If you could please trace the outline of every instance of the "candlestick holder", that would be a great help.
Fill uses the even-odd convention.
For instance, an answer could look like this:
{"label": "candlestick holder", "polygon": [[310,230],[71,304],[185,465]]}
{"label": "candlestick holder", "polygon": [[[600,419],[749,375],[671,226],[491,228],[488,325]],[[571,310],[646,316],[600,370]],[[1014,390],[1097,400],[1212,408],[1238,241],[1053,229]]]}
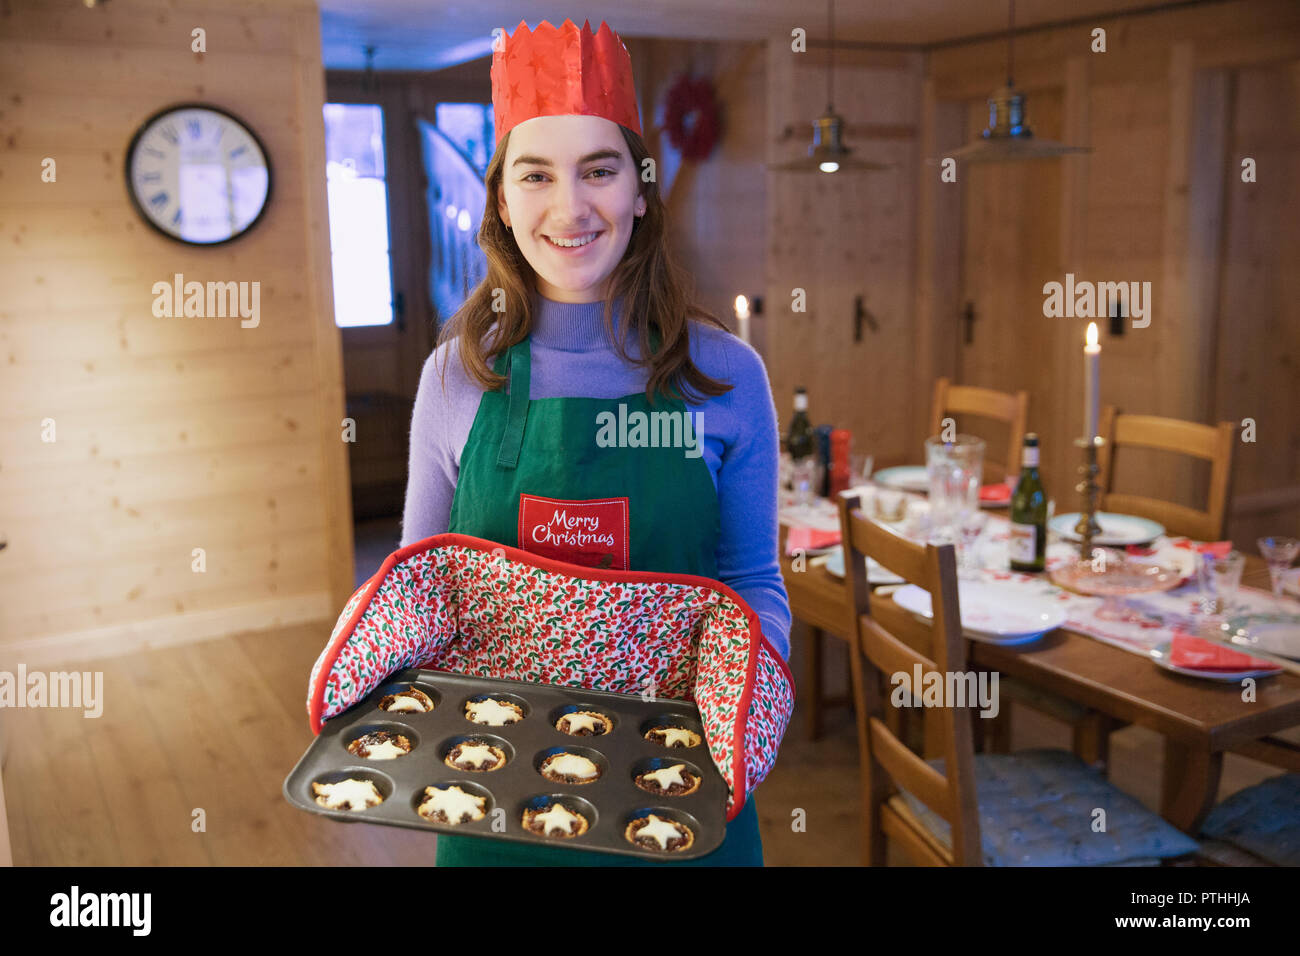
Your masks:
{"label": "candlestick holder", "polygon": [[1080,561],[1089,561],[1092,557],[1093,541],[1102,531],[1096,517],[1098,500],[1100,489],[1097,479],[1099,472],[1098,451],[1105,441],[1100,435],[1075,439],[1074,444],[1078,447],[1086,450],[1085,463],[1079,466],[1078,471],[1083,479],[1076,485],[1076,489],[1084,498],[1084,507],[1074,530],[1080,539]]}

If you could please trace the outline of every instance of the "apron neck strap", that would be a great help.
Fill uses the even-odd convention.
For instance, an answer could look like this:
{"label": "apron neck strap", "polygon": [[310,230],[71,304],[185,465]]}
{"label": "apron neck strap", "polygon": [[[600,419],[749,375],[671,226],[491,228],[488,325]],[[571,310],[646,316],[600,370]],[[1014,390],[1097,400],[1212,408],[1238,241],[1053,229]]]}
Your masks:
{"label": "apron neck strap", "polygon": [[497,374],[509,373],[510,381],[508,412],[497,462],[499,467],[514,469],[518,463],[529,403],[530,381],[530,335],[498,357],[496,363]]}

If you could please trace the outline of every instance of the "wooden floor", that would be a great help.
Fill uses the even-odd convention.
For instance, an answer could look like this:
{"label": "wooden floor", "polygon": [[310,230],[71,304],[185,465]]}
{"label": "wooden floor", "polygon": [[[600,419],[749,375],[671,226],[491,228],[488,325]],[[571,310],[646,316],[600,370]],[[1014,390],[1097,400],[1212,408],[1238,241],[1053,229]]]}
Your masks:
{"label": "wooden floor", "polygon": [[[15,865],[422,865],[434,861],[435,837],[406,829],[334,822],[291,808],[280,793],[283,780],[311,741],[305,710],[306,683],[312,665],[328,638],[333,620],[313,625],[239,635],[88,664],[85,669],[103,670],[103,715],[92,720],[71,709],[7,709],[0,712],[0,732],[6,740],[3,782]],[[756,795],[767,865],[857,865],[860,834],[856,740],[849,710],[829,710],[822,740],[808,742],[802,709],[797,707],[777,764]],[[1127,728],[1112,737],[1112,780],[1151,808],[1157,805],[1161,754],[1159,736],[1139,728]],[[1066,728],[1021,708],[1013,716],[1012,747],[1067,746]],[[1275,769],[1230,755],[1226,760],[1220,798],[1279,772]],[[358,537],[358,580],[365,580],[388,552],[389,523]],[[832,641],[828,655],[827,693],[847,688],[847,651]],[[795,626],[792,672],[801,675],[802,628]],[[798,810],[806,824],[803,833],[791,828]],[[204,810],[204,827],[196,833],[195,810]]]}

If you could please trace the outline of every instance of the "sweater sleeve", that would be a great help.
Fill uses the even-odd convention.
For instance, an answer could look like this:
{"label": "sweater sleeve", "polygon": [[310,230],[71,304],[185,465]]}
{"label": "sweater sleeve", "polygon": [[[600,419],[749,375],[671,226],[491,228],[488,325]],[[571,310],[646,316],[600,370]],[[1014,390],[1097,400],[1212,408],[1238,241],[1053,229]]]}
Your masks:
{"label": "sweater sleeve", "polygon": [[432,352],[423,367],[414,404],[410,432],[408,478],[399,548],[403,548],[421,539],[448,531],[451,507],[459,470],[459,451],[465,440],[461,432],[466,385],[459,361],[453,361],[447,369],[445,390],[441,374],[445,362],[455,356],[454,343],[449,343]]}
{"label": "sweater sleeve", "polygon": [[[791,618],[788,596],[779,566],[778,485],[779,431],[768,377],[762,359],[755,350],[729,334],[714,343],[724,351],[726,379],[734,389],[710,402],[725,404],[733,439],[724,450],[717,478],[721,525],[717,557],[719,579],[731,587],[757,612],[764,635],[778,653],[788,661]],[[707,414],[702,427],[709,432]]]}

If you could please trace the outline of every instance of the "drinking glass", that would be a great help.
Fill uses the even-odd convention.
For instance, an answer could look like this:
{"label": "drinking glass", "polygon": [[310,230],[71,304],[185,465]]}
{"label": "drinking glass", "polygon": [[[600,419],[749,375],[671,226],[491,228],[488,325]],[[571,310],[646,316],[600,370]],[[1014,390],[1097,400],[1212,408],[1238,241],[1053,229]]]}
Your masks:
{"label": "drinking glass", "polygon": [[874,459],[872,454],[854,453],[850,455],[849,464],[850,468],[849,475],[849,487],[855,487],[867,485],[873,470]]}
{"label": "drinking glass", "polygon": [[1288,537],[1262,537],[1256,542],[1269,567],[1273,594],[1277,597],[1283,597],[1282,576],[1300,552],[1300,539]]}
{"label": "drinking glass", "polygon": [[803,507],[810,506],[816,497],[821,485],[823,467],[815,455],[809,455],[793,463],[792,474],[792,479],[796,505]]}
{"label": "drinking glass", "polygon": [[1232,551],[1220,557],[1210,553],[1199,554],[1198,575],[1202,612],[1208,616],[1218,617],[1229,614],[1235,605],[1246,557],[1240,552]]}
{"label": "drinking glass", "polygon": [[877,519],[886,523],[896,523],[904,520],[908,503],[906,496],[899,490],[880,487],[875,490],[873,497],[874,512]]}
{"label": "drinking glass", "polygon": [[936,436],[926,440],[926,464],[930,491],[929,498],[933,530],[946,540],[957,540],[956,528],[961,515],[979,509],[979,490],[981,486],[985,442],[977,437],[958,434],[953,442],[945,442]]}

